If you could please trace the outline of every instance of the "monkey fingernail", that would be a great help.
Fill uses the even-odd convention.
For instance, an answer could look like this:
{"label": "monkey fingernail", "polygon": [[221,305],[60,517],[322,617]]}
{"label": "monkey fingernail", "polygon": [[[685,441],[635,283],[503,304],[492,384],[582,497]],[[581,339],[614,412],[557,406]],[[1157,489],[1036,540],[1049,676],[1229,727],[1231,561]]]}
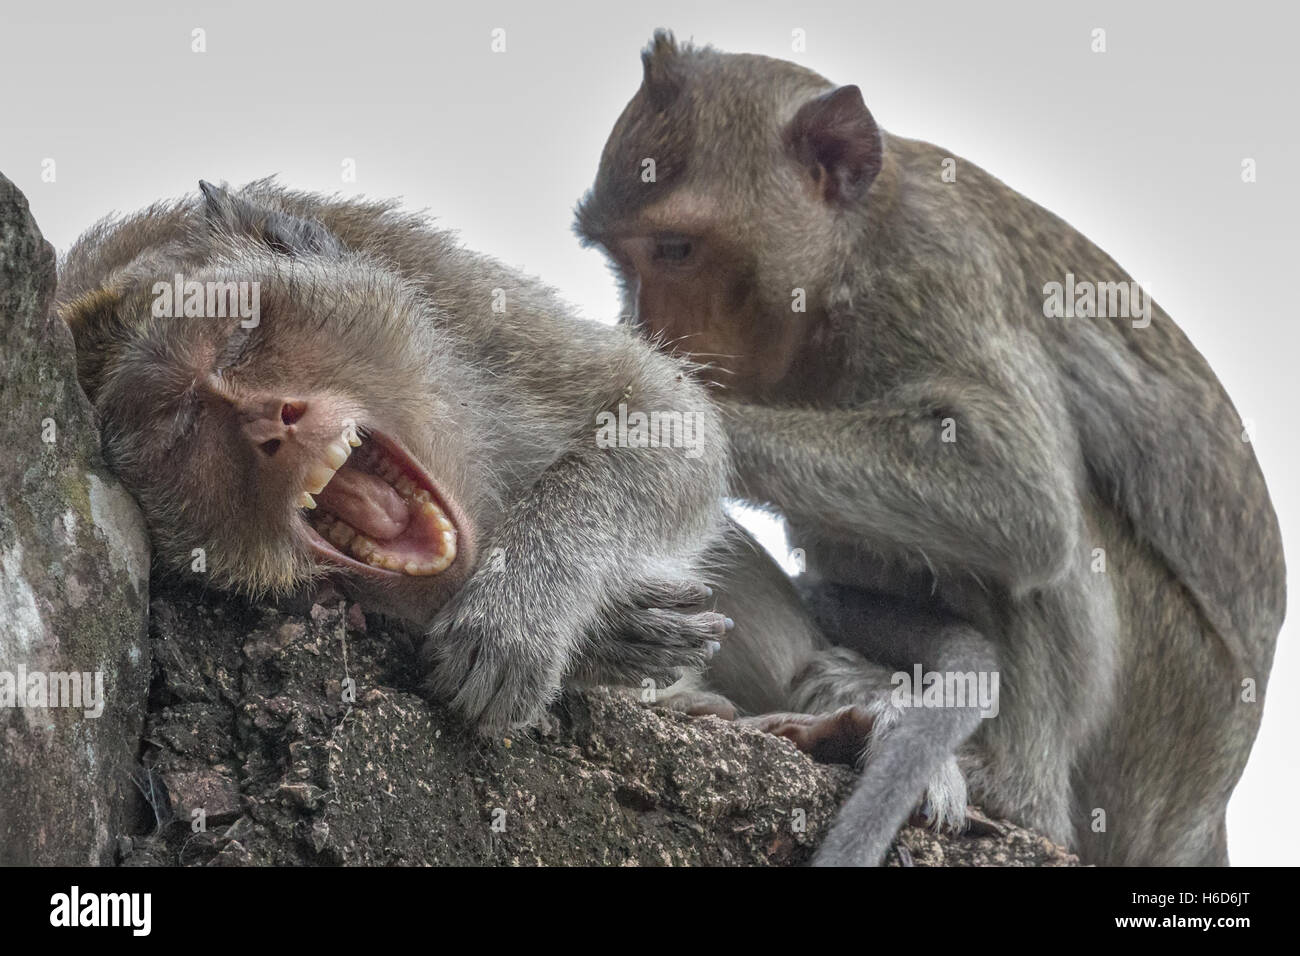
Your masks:
{"label": "monkey fingernail", "polygon": [[727,616],[724,620],[724,630],[728,632],[732,631],[735,625],[735,623],[733,619]]}
{"label": "monkey fingernail", "polygon": [[706,642],[706,646],[709,650],[709,656],[711,657],[716,654],[721,650],[721,642],[713,641]]}

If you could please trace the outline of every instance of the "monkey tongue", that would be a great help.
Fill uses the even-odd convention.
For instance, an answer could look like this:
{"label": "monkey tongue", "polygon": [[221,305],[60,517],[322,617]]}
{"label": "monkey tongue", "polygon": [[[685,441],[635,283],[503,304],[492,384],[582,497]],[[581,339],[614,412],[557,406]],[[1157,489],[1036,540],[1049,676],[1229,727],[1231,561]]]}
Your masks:
{"label": "monkey tongue", "polygon": [[346,465],[337,471],[326,487],[316,497],[319,506],[337,516],[355,529],[377,541],[386,541],[397,537],[405,530],[410,520],[410,508],[396,490],[379,476]]}

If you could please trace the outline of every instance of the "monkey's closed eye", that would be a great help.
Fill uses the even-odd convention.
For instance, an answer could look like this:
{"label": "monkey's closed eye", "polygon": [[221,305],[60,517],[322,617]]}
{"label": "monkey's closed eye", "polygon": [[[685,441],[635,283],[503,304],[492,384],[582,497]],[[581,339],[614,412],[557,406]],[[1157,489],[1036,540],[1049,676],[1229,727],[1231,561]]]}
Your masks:
{"label": "monkey's closed eye", "polygon": [[689,258],[692,252],[692,243],[689,239],[675,238],[656,239],[654,253],[654,260],[676,263],[682,262]]}

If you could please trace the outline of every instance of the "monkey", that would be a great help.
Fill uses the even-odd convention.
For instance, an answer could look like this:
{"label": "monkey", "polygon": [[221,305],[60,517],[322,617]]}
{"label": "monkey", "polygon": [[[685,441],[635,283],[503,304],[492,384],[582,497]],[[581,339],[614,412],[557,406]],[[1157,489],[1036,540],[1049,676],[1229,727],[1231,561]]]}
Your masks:
{"label": "monkey", "polygon": [[[823,718],[758,721],[821,759],[854,761],[872,727],[879,737],[893,719],[886,670],[828,642],[787,579],[758,543],[722,512],[728,454],[715,409],[685,363],[651,348],[626,329],[578,320],[548,288],[472,251],[392,203],[321,198],[260,180],[236,191],[202,182],[199,195],[94,225],[63,257],[54,308],[75,335],[79,381],[96,408],[106,459],[143,507],[159,564],[177,574],[201,568],[218,587],[251,595],[284,594],[331,577],[364,602],[427,631],[421,650],[426,690],[488,733],[537,724],[561,682],[672,683],[654,703],[668,709],[733,717],[809,711],[808,695],[829,668],[843,676]],[[620,404],[634,410],[680,411],[701,440],[683,447],[601,448],[596,425],[603,411]],[[929,821],[956,824],[965,812],[965,789],[954,762],[915,787]],[[907,616],[904,626],[925,630],[931,621]]]}
{"label": "monkey", "polygon": [[[721,528],[727,445],[711,403],[677,361],[653,351],[624,329],[576,319],[554,293],[388,203],[311,196],[263,179],[238,190],[201,183],[201,194],[100,223],[78,240],[62,260],[55,309],[73,331],[80,382],[96,408],[106,460],[141,504],[160,565],[185,571],[198,559],[214,585],[251,594],[282,594],[334,575],[373,608],[421,625],[425,691],[489,734],[535,724],[570,673],[598,673],[614,681],[702,666],[730,626],[724,615],[705,608],[702,559]],[[600,414],[621,404],[632,413],[674,414],[679,429],[654,448],[601,444]]]}
{"label": "monkey", "polygon": [[[930,144],[889,134],[876,123],[857,86],[839,86],[799,64],[682,43],[661,29],[643,52],[643,80],[604,145],[593,185],[577,204],[575,230],[583,243],[604,252],[623,295],[625,321],[664,348],[702,364],[701,379],[714,387],[730,442],[736,496],[780,512],[807,559],[801,586],[813,617],[829,637],[879,663],[946,674],[989,672],[999,678],[997,717],[972,720],[970,708],[907,708],[890,733],[902,746],[864,776],[817,856],[825,864],[876,864],[899,806],[945,754],[955,754],[975,802],[1103,865],[1227,865],[1225,807],[1252,747],[1286,598],[1280,530],[1246,430],[1209,364],[1162,309],[1106,253],[1065,222],[974,165]],[[888,627],[878,605],[890,599],[952,616],[920,636]],[[941,704],[960,702],[946,687]]]}

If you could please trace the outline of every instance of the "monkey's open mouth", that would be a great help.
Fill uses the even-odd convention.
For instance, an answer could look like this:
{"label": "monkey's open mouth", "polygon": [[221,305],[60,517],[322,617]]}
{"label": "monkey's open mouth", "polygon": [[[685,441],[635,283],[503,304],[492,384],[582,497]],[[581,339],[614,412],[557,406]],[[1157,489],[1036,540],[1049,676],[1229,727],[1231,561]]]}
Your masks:
{"label": "monkey's open mouth", "polygon": [[[305,512],[314,550],[328,561],[362,570],[421,576],[437,575],[450,567],[457,555],[457,532],[425,470],[400,445],[374,430],[355,453],[339,442],[326,449],[329,467],[322,465],[308,473],[308,488],[299,503],[312,510]],[[352,434],[350,443],[362,444]]]}

